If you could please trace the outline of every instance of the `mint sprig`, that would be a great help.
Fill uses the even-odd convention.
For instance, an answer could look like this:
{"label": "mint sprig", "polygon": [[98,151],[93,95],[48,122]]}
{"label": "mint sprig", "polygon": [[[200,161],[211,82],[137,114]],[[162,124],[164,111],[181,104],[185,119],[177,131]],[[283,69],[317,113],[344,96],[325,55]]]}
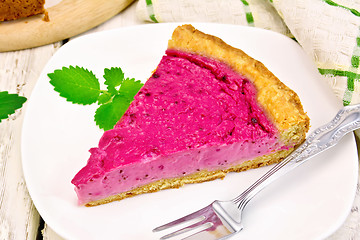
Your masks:
{"label": "mint sprig", "polygon": [[95,113],[94,119],[99,128],[106,130],[112,129],[126,111],[136,94],[143,85],[141,82],[134,79],[125,78],[122,69],[118,67],[108,69],[104,69],[104,83],[108,90],[101,90],[98,78],[90,71],[84,68],[71,66],[56,70],[53,73],[49,73],[50,83],[54,86],[54,90],[58,92],[63,97],[68,101],[76,104],[89,105],[97,102],[99,106]]}
{"label": "mint sprig", "polygon": [[22,107],[22,106],[26,101],[27,99],[24,97],[20,96],[17,94],[10,94],[6,91],[1,91],[0,94],[0,121],[8,118],[8,116],[16,112],[14,111],[16,110]]}

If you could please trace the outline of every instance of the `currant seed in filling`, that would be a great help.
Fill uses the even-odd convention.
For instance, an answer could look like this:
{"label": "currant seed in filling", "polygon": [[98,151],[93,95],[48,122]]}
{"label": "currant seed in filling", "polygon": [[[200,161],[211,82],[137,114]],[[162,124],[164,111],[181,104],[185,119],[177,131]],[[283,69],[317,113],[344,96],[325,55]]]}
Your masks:
{"label": "currant seed in filling", "polygon": [[276,128],[271,123],[258,105],[256,99],[256,89],[250,81],[236,73],[229,67],[221,62],[200,56],[174,50],[168,50],[155,71],[139,92],[124,115],[113,129],[105,132],[99,143],[98,148],[90,149],[91,155],[86,166],[76,175],[72,181],[76,188],[80,204],[98,200],[162,179],[184,176],[202,170],[226,169],[243,162],[285,147],[278,141]]}

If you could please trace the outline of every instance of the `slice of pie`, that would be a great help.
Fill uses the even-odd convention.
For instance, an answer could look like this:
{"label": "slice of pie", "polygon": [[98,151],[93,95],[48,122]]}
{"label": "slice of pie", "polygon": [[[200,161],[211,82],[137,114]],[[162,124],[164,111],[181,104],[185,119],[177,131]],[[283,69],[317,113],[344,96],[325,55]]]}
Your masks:
{"label": "slice of pie", "polygon": [[309,119],[304,112],[297,94],[282,83],[261,63],[248,56],[242,51],[226,44],[219,38],[205,34],[195,29],[190,25],[184,25],[175,29],[167,50],[153,74],[137,94],[127,111],[113,129],[106,131],[100,140],[98,147],[90,149],[91,155],[86,166],[77,173],[73,180],[80,204],[91,206],[102,204],[140,194],[158,191],[163,189],[176,188],[188,183],[197,183],[222,178],[230,171],[241,171],[279,162],[304,140],[309,127]]}

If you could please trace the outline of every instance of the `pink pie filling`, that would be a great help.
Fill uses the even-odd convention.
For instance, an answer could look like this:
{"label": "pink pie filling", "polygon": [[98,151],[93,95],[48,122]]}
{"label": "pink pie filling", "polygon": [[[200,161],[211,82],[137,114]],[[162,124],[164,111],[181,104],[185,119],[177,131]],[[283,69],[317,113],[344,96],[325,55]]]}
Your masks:
{"label": "pink pie filling", "polygon": [[261,155],[266,154],[285,147],[277,140],[278,134],[276,129],[263,112],[256,100],[256,89],[250,81],[236,73],[228,66],[215,60],[192,54],[172,50],[168,50],[150,79],[145,84],[135,97],[129,108],[117,124],[114,129],[105,132],[99,143],[99,147],[90,149],[91,155],[86,166],[72,179],[80,204],[98,200],[162,179],[182,176],[203,170],[225,169]]}

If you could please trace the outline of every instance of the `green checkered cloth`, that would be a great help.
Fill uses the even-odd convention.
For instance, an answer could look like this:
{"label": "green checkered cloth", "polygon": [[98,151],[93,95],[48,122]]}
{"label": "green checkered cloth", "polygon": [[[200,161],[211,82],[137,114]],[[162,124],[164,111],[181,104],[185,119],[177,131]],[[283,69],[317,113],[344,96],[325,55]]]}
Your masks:
{"label": "green checkered cloth", "polygon": [[138,18],[145,21],[158,22],[211,22],[246,25],[267,29],[278,32],[290,37],[294,37],[315,63],[323,80],[329,84],[338,98],[345,105],[360,103],[360,72],[359,68],[360,50],[360,0],[222,0],[139,0],[137,6],[137,14]]}

